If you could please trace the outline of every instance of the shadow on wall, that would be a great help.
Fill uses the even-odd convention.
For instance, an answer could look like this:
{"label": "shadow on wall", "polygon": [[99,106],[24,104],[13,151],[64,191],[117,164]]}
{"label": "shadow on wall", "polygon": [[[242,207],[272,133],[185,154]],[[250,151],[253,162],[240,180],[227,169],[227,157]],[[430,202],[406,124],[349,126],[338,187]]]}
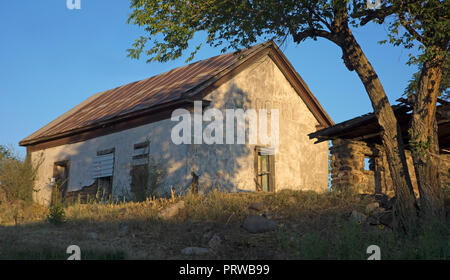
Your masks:
{"label": "shadow on wall", "polygon": [[[51,198],[52,187],[50,183],[51,178],[61,176],[58,167],[63,161],[67,163],[65,171],[68,177],[67,195],[73,195],[88,194],[92,196],[101,189],[103,194],[109,190],[114,198],[128,200],[136,197],[131,188],[133,177],[133,171],[138,165],[141,169],[145,159],[153,158],[163,170],[157,170],[156,172],[164,175],[155,188],[155,196],[168,197],[173,189],[174,193],[185,194],[190,188],[198,175],[198,191],[205,194],[213,189],[224,191],[252,191],[256,190],[254,167],[254,159],[255,145],[241,144],[226,144],[226,127],[225,123],[226,115],[224,109],[254,108],[246,92],[241,89],[235,84],[230,84],[229,89],[220,94],[220,98],[212,101],[208,108],[215,108],[221,110],[223,114],[223,138],[224,144],[185,144],[175,145],[171,139],[171,129],[178,123],[167,119],[81,142],[52,148],[44,151],[44,158],[45,170],[41,174],[41,196]],[[92,176],[95,161],[100,157],[108,155],[112,154],[113,161],[112,176],[107,176],[96,178]],[[148,141],[148,153],[143,153],[139,145]],[[249,126],[246,121],[245,132],[245,142],[248,143]],[[202,126],[204,134],[208,125],[211,121],[204,121]],[[235,143],[237,143],[237,132],[235,119],[234,132]],[[155,181],[151,175],[146,182]],[[148,174],[156,174],[154,170],[149,170]],[[214,130],[211,135],[216,135]],[[46,182],[42,178],[47,178]]]}
{"label": "shadow on wall", "polygon": [[[222,111],[223,117],[223,144],[205,144],[203,138],[203,144],[197,144],[187,145],[187,159],[189,171],[198,176],[198,189],[200,193],[207,193],[214,189],[222,191],[236,192],[241,191],[252,191],[256,190],[254,179],[254,145],[249,145],[249,124],[247,119],[245,125],[245,144],[238,144],[238,125],[236,119],[234,120],[233,131],[227,131],[226,124],[226,114],[225,109],[241,109],[246,110],[254,107],[247,93],[233,83],[229,87],[225,92],[217,94],[211,96],[213,100],[205,110],[214,108]],[[215,131],[208,132],[207,127],[211,122],[204,122],[202,126],[203,130],[203,135],[208,134],[212,136],[216,136]],[[227,144],[227,135],[233,133],[233,144]]]}

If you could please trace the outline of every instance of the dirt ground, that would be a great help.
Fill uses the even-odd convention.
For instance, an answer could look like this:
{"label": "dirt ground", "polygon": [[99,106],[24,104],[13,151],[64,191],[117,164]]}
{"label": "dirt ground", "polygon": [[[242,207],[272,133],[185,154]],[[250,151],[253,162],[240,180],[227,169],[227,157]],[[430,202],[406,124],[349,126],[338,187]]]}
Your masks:
{"label": "dirt ground", "polygon": [[[352,218],[352,211],[364,212],[368,204],[373,203],[373,199],[367,197],[363,199],[359,196],[340,196],[332,193],[318,194],[311,192],[284,191],[279,193],[229,194],[214,192],[206,196],[189,196],[181,198],[147,200],[141,203],[132,202],[115,204],[106,203],[74,204],[64,208],[65,222],[59,225],[50,224],[46,219],[49,211],[38,206],[21,211],[0,211],[0,259],[67,259],[66,249],[70,245],[80,246],[82,259],[287,259],[367,259],[366,247],[372,244],[380,244],[381,249],[386,248],[384,257],[393,259],[426,258],[449,259],[448,225],[443,225],[445,229],[424,234],[420,240],[404,239],[387,227]],[[243,221],[251,215],[260,215],[276,223],[276,228],[262,233],[251,233],[242,226]],[[177,212],[172,218],[162,219],[157,216],[163,210],[183,199],[185,207]],[[203,252],[196,254],[187,254],[182,250],[189,247],[204,248]]]}

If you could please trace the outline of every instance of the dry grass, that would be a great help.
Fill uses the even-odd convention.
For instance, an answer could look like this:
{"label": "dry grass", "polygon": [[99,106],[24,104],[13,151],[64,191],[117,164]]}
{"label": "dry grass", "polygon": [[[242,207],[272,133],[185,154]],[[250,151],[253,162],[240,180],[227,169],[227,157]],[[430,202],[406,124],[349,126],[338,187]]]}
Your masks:
{"label": "dry grass", "polygon": [[[313,192],[291,191],[283,191],[276,193],[228,193],[212,192],[206,196],[187,195],[184,199],[186,207],[171,221],[162,221],[157,218],[158,212],[181,198],[147,200],[140,203],[133,202],[113,204],[94,203],[86,204],[75,204],[64,207],[67,222],[59,226],[55,226],[46,222],[48,210],[35,205],[25,206],[18,215],[9,205],[0,205],[0,258],[15,259],[60,259],[67,258],[65,251],[68,246],[74,244],[81,247],[83,258],[100,259],[120,258],[133,259],[181,259],[192,258],[181,254],[180,250],[188,246],[206,247],[212,234],[218,234],[222,240],[222,245],[210,255],[202,256],[201,259],[262,259],[367,258],[365,248],[375,242],[390,249],[384,255],[393,258],[448,258],[448,236],[439,231],[437,244],[432,243],[436,238],[433,234],[425,235],[424,243],[419,246],[429,247],[431,251],[420,255],[408,246],[412,241],[404,240],[385,228],[372,227],[348,222],[348,217],[353,209],[362,211],[368,202],[351,195],[337,195],[332,193],[318,194]],[[278,230],[261,234],[250,234],[240,227],[243,219],[254,211],[248,208],[253,202],[263,202],[266,208],[259,213],[264,213],[279,224]],[[404,253],[402,248],[413,251]]]}

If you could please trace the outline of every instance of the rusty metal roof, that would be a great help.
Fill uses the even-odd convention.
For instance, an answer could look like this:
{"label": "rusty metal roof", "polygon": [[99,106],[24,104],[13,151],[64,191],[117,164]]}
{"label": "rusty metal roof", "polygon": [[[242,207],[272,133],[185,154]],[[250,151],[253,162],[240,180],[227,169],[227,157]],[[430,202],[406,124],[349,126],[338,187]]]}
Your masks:
{"label": "rusty metal roof", "polygon": [[[203,87],[218,79],[224,73],[233,69],[260,51],[269,47],[273,47],[279,51],[278,47],[272,42],[266,42],[241,51],[243,60],[232,52],[196,62],[146,79],[134,82],[109,90],[95,94],[77,106],[24,139],[19,144],[23,146],[45,141],[70,133],[76,133],[82,129],[110,120],[114,120],[133,113],[138,113],[143,110],[182,99],[190,95],[194,89]],[[326,114],[318,103],[321,110]]]}

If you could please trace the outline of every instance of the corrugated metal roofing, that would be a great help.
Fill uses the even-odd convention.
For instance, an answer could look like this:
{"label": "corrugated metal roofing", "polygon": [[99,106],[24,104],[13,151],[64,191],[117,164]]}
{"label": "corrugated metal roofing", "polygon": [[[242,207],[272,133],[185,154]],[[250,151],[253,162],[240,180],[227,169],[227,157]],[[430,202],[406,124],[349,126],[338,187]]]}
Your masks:
{"label": "corrugated metal roofing", "polygon": [[25,146],[48,141],[54,139],[76,134],[82,131],[131,116],[139,115],[141,111],[151,110],[157,107],[192,98],[193,94],[198,90],[208,86],[236,68],[244,62],[270,48],[276,52],[288,65],[291,72],[295,73],[295,78],[304,87],[307,98],[312,101],[305,102],[312,112],[318,112],[322,121],[327,125],[334,124],[301,78],[295,71],[274,42],[266,42],[254,46],[248,49],[242,50],[243,59],[233,53],[224,54],[200,61],[142,80],[131,83],[109,90],[95,94],[80,104],[24,139],[19,144]]}
{"label": "corrugated metal roofing", "polygon": [[[218,73],[231,66],[239,61],[238,57],[232,53],[216,56],[174,69],[169,71],[146,79],[134,82],[109,90],[96,94],[45,126],[24,139],[20,142],[26,142],[45,137],[47,137],[87,126],[126,114],[145,109],[181,98],[183,94],[193,88],[198,86],[214,77]],[[242,55],[250,55],[263,45],[259,44],[251,48],[242,51]]]}

